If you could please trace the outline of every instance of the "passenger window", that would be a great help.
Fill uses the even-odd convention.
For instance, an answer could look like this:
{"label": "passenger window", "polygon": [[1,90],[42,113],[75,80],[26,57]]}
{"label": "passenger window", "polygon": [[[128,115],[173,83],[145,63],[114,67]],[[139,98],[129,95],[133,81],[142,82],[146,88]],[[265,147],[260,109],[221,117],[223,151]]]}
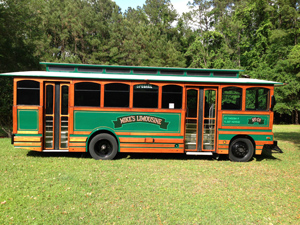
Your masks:
{"label": "passenger window", "polygon": [[107,84],[105,85],[104,104],[105,107],[129,107],[129,94],[130,86],[126,84],[118,83],[110,83],[112,84]]}
{"label": "passenger window", "polygon": [[137,85],[134,85],[133,96],[133,107],[140,108],[158,108],[158,86],[149,84],[141,84]]}
{"label": "passenger window", "polygon": [[236,87],[227,87],[222,89],[222,110],[241,110],[242,106],[242,88]]}
{"label": "passenger window", "polygon": [[17,84],[17,105],[40,105],[40,83],[36,81],[25,80],[23,81],[18,81]]}
{"label": "passenger window", "polygon": [[181,86],[173,85],[167,85],[162,87],[162,108],[173,109],[181,109],[182,107],[182,88]]}
{"label": "passenger window", "polygon": [[75,86],[75,94],[74,105],[77,106],[85,106],[96,107],[100,107],[100,84],[89,82],[82,82],[80,83],[76,83]]}
{"label": "passenger window", "polygon": [[269,108],[270,90],[266,88],[261,88],[255,87],[257,88],[248,88],[246,91],[246,110],[269,110]]}

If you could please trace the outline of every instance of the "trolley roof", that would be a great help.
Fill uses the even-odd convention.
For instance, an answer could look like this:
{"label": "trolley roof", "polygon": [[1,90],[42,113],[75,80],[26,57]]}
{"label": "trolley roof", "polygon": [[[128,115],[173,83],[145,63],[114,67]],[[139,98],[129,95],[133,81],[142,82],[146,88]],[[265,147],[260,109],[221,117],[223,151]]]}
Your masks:
{"label": "trolley roof", "polygon": [[239,73],[244,70],[226,69],[201,69],[181,68],[159,67],[147,67],[125,66],[94,65],[86,64],[77,64],[55,63],[41,62],[40,64],[46,65],[46,71],[30,71],[18,72],[4,73],[0,75],[4,76],[42,78],[56,78],[79,79],[90,79],[113,80],[122,80],[127,81],[131,80],[140,81],[155,81],[201,83],[229,83],[252,84],[284,85],[283,83],[270,81],[246,78],[239,78]]}

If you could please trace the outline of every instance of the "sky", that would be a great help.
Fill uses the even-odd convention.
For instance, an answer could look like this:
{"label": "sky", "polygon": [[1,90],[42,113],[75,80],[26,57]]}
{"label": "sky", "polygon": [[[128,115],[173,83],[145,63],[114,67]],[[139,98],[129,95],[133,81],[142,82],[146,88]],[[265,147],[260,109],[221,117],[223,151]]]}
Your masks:
{"label": "sky", "polygon": [[[141,6],[142,7],[146,0],[113,0],[121,9],[122,12],[126,12],[124,11],[128,9],[128,7],[137,8],[137,6]],[[177,11],[180,15],[184,12],[187,12],[188,10],[188,8],[187,3],[190,1],[192,2],[192,0],[175,0],[171,0],[171,2],[173,6]]]}

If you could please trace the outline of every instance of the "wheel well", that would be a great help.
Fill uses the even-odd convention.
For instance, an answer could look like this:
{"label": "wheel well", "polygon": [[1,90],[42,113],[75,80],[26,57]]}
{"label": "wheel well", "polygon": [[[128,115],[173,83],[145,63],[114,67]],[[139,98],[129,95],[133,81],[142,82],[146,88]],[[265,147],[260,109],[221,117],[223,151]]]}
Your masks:
{"label": "wheel well", "polygon": [[232,138],[229,144],[229,152],[230,150],[230,146],[233,141],[239,138],[244,138],[248,139],[252,142],[254,149],[254,154],[255,152],[256,147],[254,139],[250,136],[246,135],[236,135],[236,136]]}
{"label": "wheel well", "polygon": [[94,134],[93,132],[91,136],[89,136],[87,144],[87,153],[88,151],[88,150],[90,142],[93,138],[95,136],[99,134],[100,134],[104,133],[109,134],[115,138],[118,144],[118,148],[119,146],[119,141],[115,134],[112,132],[108,130],[97,130],[99,131],[95,131]]}

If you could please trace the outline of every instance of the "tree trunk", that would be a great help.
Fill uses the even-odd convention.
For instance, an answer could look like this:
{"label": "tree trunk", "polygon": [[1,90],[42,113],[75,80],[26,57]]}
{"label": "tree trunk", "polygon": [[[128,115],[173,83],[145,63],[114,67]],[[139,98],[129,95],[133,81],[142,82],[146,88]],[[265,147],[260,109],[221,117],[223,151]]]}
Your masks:
{"label": "tree trunk", "polygon": [[7,134],[7,137],[11,138],[12,134],[11,130],[9,129],[7,129],[3,127],[0,128]]}
{"label": "tree trunk", "polygon": [[298,115],[298,111],[299,110],[295,109],[295,124],[299,125],[297,124],[299,124]]}

